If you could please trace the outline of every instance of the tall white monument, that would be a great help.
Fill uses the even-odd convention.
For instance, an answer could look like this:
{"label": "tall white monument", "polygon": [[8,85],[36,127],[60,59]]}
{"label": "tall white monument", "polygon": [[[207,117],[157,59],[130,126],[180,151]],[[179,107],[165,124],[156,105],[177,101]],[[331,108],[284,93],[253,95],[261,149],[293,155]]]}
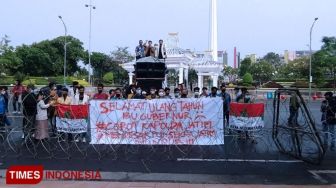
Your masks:
{"label": "tall white monument", "polygon": [[213,61],[218,61],[218,57],[217,52],[218,51],[217,42],[218,41],[217,38],[217,0],[210,0],[211,14],[211,26],[210,24],[211,34],[210,45],[211,45],[209,50],[211,51],[211,56],[212,54]]}

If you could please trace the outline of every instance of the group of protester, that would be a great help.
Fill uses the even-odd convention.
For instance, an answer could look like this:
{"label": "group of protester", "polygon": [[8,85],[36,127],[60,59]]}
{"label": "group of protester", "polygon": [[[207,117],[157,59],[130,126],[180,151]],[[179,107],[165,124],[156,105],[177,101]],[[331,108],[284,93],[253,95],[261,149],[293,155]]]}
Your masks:
{"label": "group of protester", "polygon": [[154,46],[153,47],[153,43],[151,40],[147,41],[146,40],[144,44],[143,41],[144,40],[139,40],[139,45],[135,47],[136,59],[137,60],[144,57],[155,57],[159,59],[166,59],[167,57],[166,49],[162,39],[160,39],[159,42],[159,44],[154,44]]}
{"label": "group of protester", "polygon": [[[193,94],[189,94],[187,89],[183,84],[179,84],[172,92],[169,87],[157,89],[153,87],[147,91],[139,86],[135,85],[131,85],[126,88],[122,88],[110,89],[108,93],[104,91],[104,84],[97,84],[97,93],[90,95],[85,92],[85,87],[74,81],[72,88],[58,86],[54,83],[50,83],[48,86],[41,88],[38,94],[34,94],[34,85],[29,85],[25,87],[18,81],[11,91],[13,95],[13,114],[20,114],[22,105],[23,116],[23,133],[22,138],[25,138],[28,134],[33,135],[36,140],[49,139],[49,124],[51,127],[51,134],[57,134],[56,123],[56,107],[58,104],[73,105],[88,104],[89,99],[102,100],[106,100],[145,99],[149,100],[154,99],[165,99],[194,98],[221,97],[223,100],[224,123],[229,124],[230,105],[231,101],[243,103],[249,103],[254,101],[246,88],[235,88],[234,91],[235,100],[231,100],[231,95],[227,92],[224,84],[218,88],[212,86],[209,93],[207,87],[200,88],[198,87],[193,88]],[[331,150],[335,150],[336,135],[335,137],[336,117],[336,98],[332,92],[325,92],[325,101],[322,101],[321,108],[322,116],[321,120],[323,125],[324,139],[324,144],[328,146],[328,137],[331,136],[331,142],[330,146]],[[8,88],[4,86],[0,88],[0,126],[11,124],[6,115],[8,112],[8,103],[9,99]],[[297,123],[298,110],[300,106],[296,100],[297,96],[293,95],[290,100],[290,111],[289,124],[294,127]],[[69,140],[86,142],[86,133],[82,133],[74,138],[72,134],[67,134]]]}

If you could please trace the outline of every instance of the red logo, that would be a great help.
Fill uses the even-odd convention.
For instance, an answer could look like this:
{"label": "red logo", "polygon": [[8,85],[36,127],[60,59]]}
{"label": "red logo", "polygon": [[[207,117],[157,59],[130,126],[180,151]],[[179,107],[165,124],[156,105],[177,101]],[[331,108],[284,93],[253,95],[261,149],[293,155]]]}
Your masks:
{"label": "red logo", "polygon": [[6,184],[36,184],[40,183],[43,178],[43,166],[39,165],[35,165],[37,166],[12,166],[7,169],[6,174]]}

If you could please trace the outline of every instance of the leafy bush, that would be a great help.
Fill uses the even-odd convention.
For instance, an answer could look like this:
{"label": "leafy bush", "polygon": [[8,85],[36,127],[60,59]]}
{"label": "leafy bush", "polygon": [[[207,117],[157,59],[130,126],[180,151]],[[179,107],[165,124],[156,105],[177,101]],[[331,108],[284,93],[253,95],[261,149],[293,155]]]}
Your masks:
{"label": "leafy bush", "polygon": [[106,73],[103,77],[103,80],[105,83],[112,84],[114,80],[114,76],[112,72],[108,72],[110,73]]}
{"label": "leafy bush", "polygon": [[249,73],[245,73],[243,77],[243,84],[244,86],[248,86],[252,85],[253,79],[252,75]]}

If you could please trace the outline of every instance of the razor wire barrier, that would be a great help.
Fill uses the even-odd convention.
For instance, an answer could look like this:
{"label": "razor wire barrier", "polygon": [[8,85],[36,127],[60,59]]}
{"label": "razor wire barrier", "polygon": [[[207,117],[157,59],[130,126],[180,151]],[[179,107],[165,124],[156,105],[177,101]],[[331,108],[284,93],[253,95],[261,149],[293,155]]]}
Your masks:
{"label": "razor wire barrier", "polygon": [[273,137],[277,147],[278,147],[279,151],[292,156],[298,159],[312,163],[318,164],[322,161],[325,154],[325,150],[323,147],[320,136],[317,129],[316,125],[308,108],[303,98],[300,93],[298,89],[280,89],[275,92],[275,96],[273,106],[274,106],[273,127]]}
{"label": "razor wire barrier", "polygon": [[[82,132],[74,132],[70,134],[66,132],[62,131],[53,132],[50,126],[49,131],[50,138],[42,140],[34,140],[35,127],[31,127],[24,139],[21,139],[23,122],[30,122],[24,115],[9,116],[13,123],[13,126],[1,126],[0,131],[0,158],[11,158],[15,157],[24,158],[49,159],[65,159],[120,160],[129,162],[144,161],[172,161],[183,158],[212,159],[228,159],[233,158],[244,159],[248,159],[252,158],[261,159],[272,157],[276,159],[280,159],[284,157],[278,151],[312,163],[317,163],[321,161],[325,151],[321,147],[318,134],[322,134],[320,131],[311,127],[314,120],[309,118],[309,112],[307,108],[303,106],[304,101],[298,92],[297,94],[300,105],[300,112],[298,116],[298,123],[302,128],[293,128],[288,126],[290,94],[284,90],[280,90],[276,92],[274,101],[264,97],[256,99],[256,102],[264,104],[264,113],[262,119],[265,126],[250,130],[236,128],[225,124],[222,114],[222,102],[215,102],[213,108],[218,110],[214,113],[210,114],[208,118],[223,122],[219,130],[220,134],[213,135],[213,139],[205,141],[195,139],[194,145],[176,142],[164,142],[158,138],[154,144],[153,140],[160,133],[148,134],[136,143],[129,132],[134,129],[133,124],[126,125],[121,123],[123,119],[115,113],[117,111],[109,111],[110,115],[106,116],[96,113],[102,110],[100,101],[97,106],[91,104],[89,110],[87,124],[86,142],[81,141],[77,142],[75,138],[82,137]],[[174,124],[175,126],[165,127],[160,134],[169,135],[169,131],[179,128],[183,132],[187,131],[181,125],[188,125],[191,119],[191,115],[183,117],[183,112],[179,121],[182,124]],[[99,135],[91,133],[99,133],[104,136],[114,136],[119,139],[105,139],[105,142],[99,143],[92,143],[92,139],[96,141]],[[150,129],[149,123],[153,120],[144,119],[143,121],[136,121],[136,123],[144,123],[146,130]],[[144,114],[150,114],[150,107],[138,109],[137,113]],[[197,128],[189,133],[190,137],[197,136]],[[178,109],[168,108],[163,113],[172,113]],[[165,103],[160,99],[155,102],[152,102],[154,106]],[[99,114],[95,119],[101,122],[93,122],[92,114]],[[124,100],[124,104],[132,104],[135,100]],[[166,120],[164,115],[155,117],[162,121]],[[104,121],[108,123],[120,123],[104,127]],[[203,99],[193,99],[194,103],[199,103]],[[217,143],[221,136],[224,143]],[[120,114],[126,116],[131,118],[132,114]],[[115,104],[116,101],[108,101],[108,104]],[[91,124],[98,123],[98,127]],[[113,127],[118,127],[118,129],[113,129]],[[284,100],[281,96],[285,96]],[[278,122],[275,126],[274,122]],[[142,103],[138,101],[137,104]]]}

